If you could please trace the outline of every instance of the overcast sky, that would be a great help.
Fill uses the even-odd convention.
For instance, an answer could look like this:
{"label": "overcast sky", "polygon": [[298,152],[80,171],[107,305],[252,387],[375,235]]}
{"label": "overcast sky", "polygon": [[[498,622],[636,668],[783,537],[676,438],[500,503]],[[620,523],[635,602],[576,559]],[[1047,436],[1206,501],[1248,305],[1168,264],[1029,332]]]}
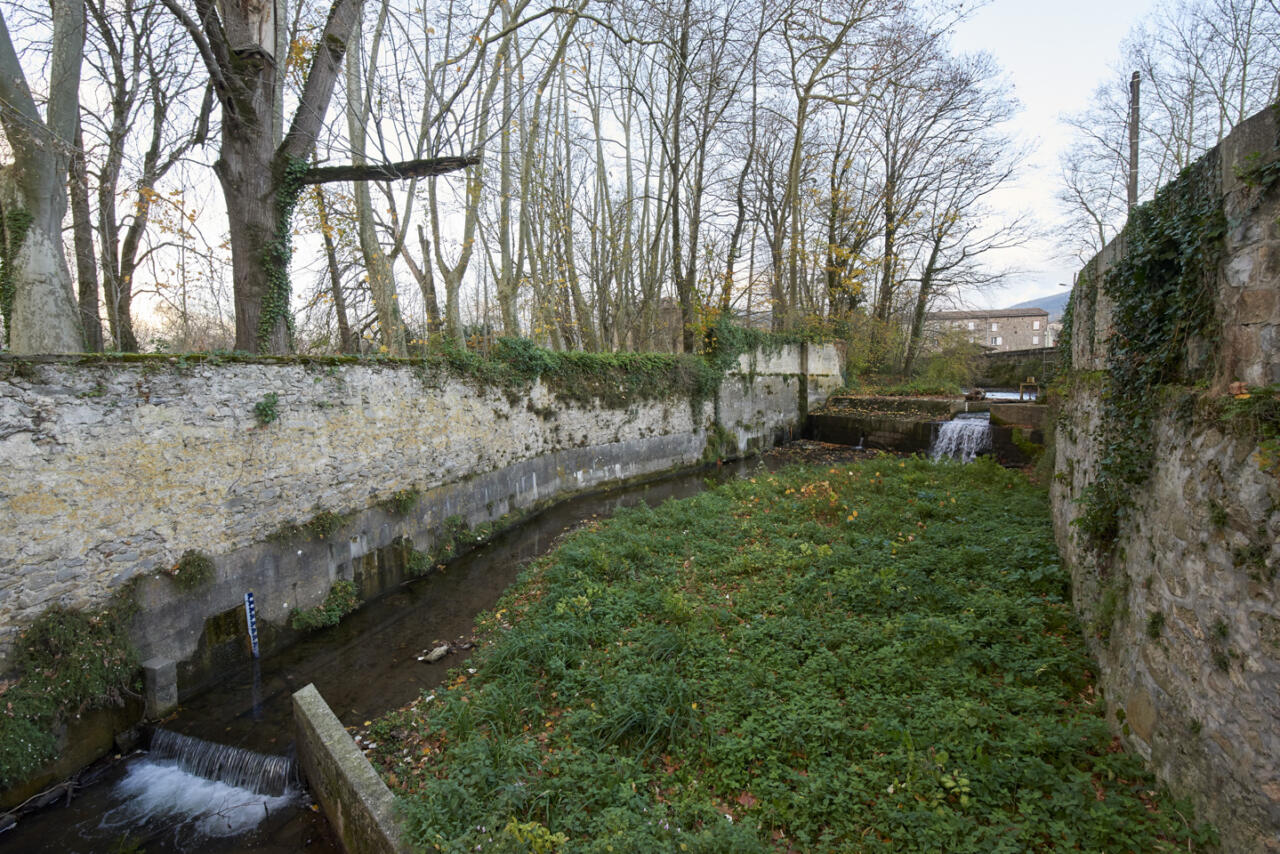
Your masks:
{"label": "overcast sky", "polygon": [[[960,51],[984,50],[992,54],[1006,71],[1024,108],[1013,124],[1017,134],[1037,145],[1015,186],[1003,194],[998,203],[1010,214],[1027,209],[1048,227],[1060,218],[1055,198],[1059,182],[1058,159],[1068,135],[1058,119],[1064,114],[1079,111],[1119,60],[1120,44],[1133,25],[1153,8],[1152,0],[993,0],[960,26],[953,44]],[[976,298],[979,307],[1003,307],[1022,300],[1065,292],[1057,283],[1069,283],[1076,266],[1072,260],[1061,257],[1051,238],[1010,253],[1000,265],[1021,267],[1025,272],[1012,276],[1005,287]]]}

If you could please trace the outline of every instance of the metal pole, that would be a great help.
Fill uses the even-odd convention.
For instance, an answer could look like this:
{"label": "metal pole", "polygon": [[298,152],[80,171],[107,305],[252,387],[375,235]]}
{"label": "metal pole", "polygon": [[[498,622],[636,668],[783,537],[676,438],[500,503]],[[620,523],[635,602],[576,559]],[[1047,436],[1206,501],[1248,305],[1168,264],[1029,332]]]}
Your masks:
{"label": "metal pole", "polygon": [[1138,197],[1139,120],[1140,73],[1135,71],[1131,77],[1130,86],[1130,108],[1128,124],[1129,150],[1127,192],[1127,202],[1130,210],[1137,205]]}

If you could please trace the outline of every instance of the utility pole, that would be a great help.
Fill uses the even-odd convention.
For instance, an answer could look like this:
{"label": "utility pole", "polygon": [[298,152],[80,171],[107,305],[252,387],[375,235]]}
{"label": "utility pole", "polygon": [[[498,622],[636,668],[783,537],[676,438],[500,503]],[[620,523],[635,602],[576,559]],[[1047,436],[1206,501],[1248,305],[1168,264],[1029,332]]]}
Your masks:
{"label": "utility pole", "polygon": [[1137,205],[1138,195],[1139,118],[1140,74],[1136,70],[1131,77],[1130,86],[1130,108],[1128,125],[1129,147],[1127,193],[1128,210],[1132,210]]}

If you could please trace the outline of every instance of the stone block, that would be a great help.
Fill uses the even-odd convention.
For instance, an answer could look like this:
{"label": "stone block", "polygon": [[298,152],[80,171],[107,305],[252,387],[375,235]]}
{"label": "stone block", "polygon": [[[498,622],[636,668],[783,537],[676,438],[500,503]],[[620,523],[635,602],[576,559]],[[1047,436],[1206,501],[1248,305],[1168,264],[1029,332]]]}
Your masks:
{"label": "stone block", "polygon": [[1237,309],[1236,322],[1249,324],[1267,322],[1274,322],[1280,302],[1280,288],[1273,286],[1271,287],[1256,287],[1246,290],[1241,293]]}
{"label": "stone block", "polygon": [[146,660],[142,664],[144,679],[145,713],[148,717],[154,719],[162,717],[178,705],[177,666],[173,660],[158,657]]}
{"label": "stone block", "polygon": [[1039,429],[1043,429],[1048,425],[1050,408],[1046,406],[1026,403],[997,403],[993,402],[990,406],[991,422],[998,425],[1010,425],[1027,426]]}

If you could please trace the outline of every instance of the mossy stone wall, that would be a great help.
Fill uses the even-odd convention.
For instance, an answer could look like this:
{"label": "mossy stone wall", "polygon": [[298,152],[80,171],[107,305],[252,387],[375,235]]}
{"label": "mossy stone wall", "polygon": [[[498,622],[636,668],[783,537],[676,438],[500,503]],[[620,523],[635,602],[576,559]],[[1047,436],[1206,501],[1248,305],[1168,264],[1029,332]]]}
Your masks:
{"label": "mossy stone wall", "polygon": [[[426,553],[455,517],[473,528],[576,492],[700,464],[714,434],[733,434],[739,448],[758,447],[799,426],[801,386],[814,408],[840,383],[838,359],[830,346],[809,345],[808,376],[802,385],[802,346],[785,344],[766,354],[742,356],[710,397],[693,400],[680,388],[660,397],[562,395],[539,380],[520,387],[493,383],[442,364],[268,359],[108,358],[0,361],[0,456],[6,463],[0,484],[0,550],[0,674],[16,634],[53,603],[88,608],[102,603],[123,584],[141,577],[135,635],[141,659],[191,660],[205,631],[205,620],[240,605],[245,590],[255,591],[260,621],[283,626],[292,611],[317,606],[340,578],[359,582],[369,558],[408,543]],[[211,578],[188,591],[173,583],[170,571],[188,549],[201,552],[212,561]],[[257,404],[274,394],[273,419],[263,422]]]}
{"label": "mossy stone wall", "polygon": [[[1280,158],[1280,130],[1274,108],[1250,119],[1188,174],[1199,188],[1182,185],[1155,208],[1135,213],[1130,228],[1085,267],[1073,297],[1067,343],[1070,360],[1056,431],[1056,468],[1051,489],[1058,546],[1072,573],[1075,603],[1097,660],[1112,726],[1178,795],[1189,796],[1222,833],[1224,851],[1280,851],[1280,592],[1280,469],[1271,450],[1280,405],[1254,407],[1256,418],[1229,418],[1242,404],[1280,398],[1280,186],[1257,175],[1274,175]],[[1149,228],[1170,210],[1185,230],[1161,236]]]}

